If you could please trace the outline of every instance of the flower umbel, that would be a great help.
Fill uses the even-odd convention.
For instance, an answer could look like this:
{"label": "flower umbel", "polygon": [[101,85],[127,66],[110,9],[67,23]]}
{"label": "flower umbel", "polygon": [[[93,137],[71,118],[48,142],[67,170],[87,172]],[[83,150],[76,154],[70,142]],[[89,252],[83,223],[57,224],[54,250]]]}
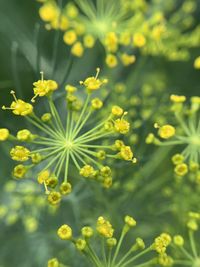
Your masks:
{"label": "flower umbel", "polygon": [[[13,113],[18,115],[25,116],[28,121],[38,130],[38,134],[33,134],[27,129],[23,129],[18,132],[16,137],[11,135],[11,139],[19,142],[23,142],[23,145],[17,145],[11,149],[10,154],[13,160],[21,162],[32,162],[25,165],[21,164],[14,168],[13,175],[17,178],[23,178],[30,169],[37,165],[41,166],[37,175],[38,179],[38,183],[44,185],[46,193],[49,194],[48,199],[50,203],[54,205],[59,203],[62,195],[66,195],[70,193],[72,189],[72,185],[68,182],[69,176],[69,169],[71,162],[75,165],[80,175],[100,182],[105,188],[109,188],[112,184],[112,173],[109,167],[102,163],[108,158],[119,159],[127,161],[133,161],[133,153],[130,147],[123,144],[119,149],[113,144],[118,134],[126,134],[129,130],[130,125],[128,121],[123,118],[126,113],[119,106],[114,106],[107,117],[88,130],[85,126],[94,113],[103,106],[103,101],[98,98],[93,98],[92,92],[102,87],[107,82],[106,78],[102,80],[98,77],[100,69],[98,67],[96,76],[87,78],[79,84],[84,85],[86,96],[83,104],[76,94],[77,88],[71,85],[66,85],[66,96],[67,108],[66,121],[64,124],[53,100],[53,93],[58,87],[57,81],[49,80],[45,80],[41,71],[41,80],[33,83],[34,87],[33,89],[35,96],[30,100],[34,103],[36,97],[47,97],[49,108],[48,112],[39,117],[36,115],[32,105],[21,100],[17,100],[12,90],[15,101],[11,105]],[[7,139],[9,132],[5,128],[0,130],[2,140]],[[54,191],[58,181],[63,176],[63,181],[59,187],[59,191]],[[101,139],[111,140],[111,144],[101,144]],[[38,148],[33,147],[38,146]]]}

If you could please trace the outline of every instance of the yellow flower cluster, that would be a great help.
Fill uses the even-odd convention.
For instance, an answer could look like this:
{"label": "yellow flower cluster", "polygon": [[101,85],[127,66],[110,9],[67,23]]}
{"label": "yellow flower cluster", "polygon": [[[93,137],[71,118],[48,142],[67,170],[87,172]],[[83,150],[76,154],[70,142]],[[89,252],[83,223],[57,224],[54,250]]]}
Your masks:
{"label": "yellow flower cluster", "polygon": [[99,233],[103,236],[107,238],[111,238],[113,236],[114,230],[112,227],[112,226],[109,221],[105,220],[104,217],[103,218],[102,216],[98,218],[97,223],[96,230],[97,228],[98,233]]}
{"label": "yellow flower cluster", "polygon": [[[99,76],[100,69],[98,68],[95,76],[91,76],[80,82],[85,90],[86,98],[83,104],[81,99],[77,95],[77,87],[67,84],[65,87],[67,108],[65,117],[66,121],[62,122],[62,117],[56,107],[53,100],[53,92],[58,89],[58,85],[56,81],[50,80],[44,80],[43,72],[41,72],[41,79],[33,83],[34,87],[33,90],[34,96],[31,101],[35,102],[36,97],[45,97],[48,101],[48,112],[46,112],[39,117],[35,113],[31,104],[27,104],[31,107],[31,112],[27,112],[16,106],[13,112],[17,111],[24,117],[26,112],[26,119],[38,130],[37,135],[28,129],[22,129],[17,132],[16,136],[11,135],[7,129],[0,129],[0,140],[4,141],[9,138],[13,141],[19,142],[23,142],[23,145],[17,145],[12,148],[10,152],[11,158],[16,161],[26,163],[16,165],[13,170],[13,176],[19,179],[27,177],[29,171],[35,166],[40,164],[44,166],[36,175],[38,183],[44,186],[45,191],[49,204],[56,205],[60,203],[62,196],[67,195],[72,191],[72,185],[68,181],[68,177],[70,162],[74,164],[81,176],[100,182],[104,188],[111,188],[113,181],[111,168],[102,162],[109,158],[136,162],[133,158],[133,153],[130,146],[125,145],[122,141],[116,141],[115,145],[111,144],[97,144],[101,139],[106,138],[115,137],[116,133],[125,135],[129,132],[130,124],[124,117],[127,113],[119,106],[113,105],[109,115],[103,120],[89,129],[85,130],[85,125],[92,114],[93,114],[103,107],[103,101],[99,98],[93,96],[93,92],[99,89],[108,82],[107,79],[100,79]],[[59,185],[59,179],[63,168],[64,174],[64,181]],[[13,91],[12,92],[16,105],[19,103]],[[34,146],[39,146],[39,149],[35,149]],[[110,149],[114,154],[109,153]],[[58,190],[55,189],[58,185]]]}
{"label": "yellow flower cluster", "polygon": [[169,247],[169,243],[170,244],[172,240],[169,234],[163,233],[155,239],[153,246],[156,251],[160,254],[166,253],[165,252],[168,245]]}
{"label": "yellow flower cluster", "polygon": [[[63,40],[66,45],[70,46],[72,55],[81,58],[84,54],[85,50],[93,48],[98,39],[106,51],[105,63],[111,68],[115,68],[121,62],[124,66],[128,66],[136,61],[136,50],[140,49],[143,54],[158,55],[162,55],[171,60],[186,60],[190,57],[189,49],[192,47],[197,47],[199,43],[198,36],[199,32],[199,28],[194,26],[194,19],[188,19],[188,23],[185,24],[185,17],[192,18],[196,3],[192,2],[193,8],[189,9],[184,7],[184,3],[177,9],[176,3],[171,3],[171,11],[176,11],[177,16],[174,21],[173,17],[169,17],[166,11],[161,11],[158,3],[149,3],[146,1],[140,1],[138,6],[138,1],[119,0],[117,7],[114,1],[105,1],[97,0],[96,6],[93,2],[86,0],[77,0],[75,5],[72,0],[62,7],[54,0],[48,0],[43,3],[39,10],[39,14],[41,18],[45,23],[46,29],[62,30],[63,34]],[[199,56],[194,60],[194,67],[198,69],[199,63]],[[128,53],[123,51],[129,51]]]}

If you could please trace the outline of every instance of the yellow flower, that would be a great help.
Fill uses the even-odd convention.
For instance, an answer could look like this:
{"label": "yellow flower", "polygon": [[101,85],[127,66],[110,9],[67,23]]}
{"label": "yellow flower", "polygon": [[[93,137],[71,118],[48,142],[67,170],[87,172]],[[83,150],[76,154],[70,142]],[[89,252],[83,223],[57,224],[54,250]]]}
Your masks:
{"label": "yellow flower", "polygon": [[130,45],[131,41],[131,36],[129,32],[122,32],[122,35],[121,33],[119,43],[125,46],[126,46]]}
{"label": "yellow flower", "polygon": [[21,141],[28,141],[26,140],[30,139],[31,135],[31,132],[29,130],[25,129],[23,130],[21,130],[17,132],[17,139]]}
{"label": "yellow flower", "polygon": [[39,10],[39,14],[42,20],[46,21],[47,22],[53,21],[54,20],[58,17],[59,13],[59,9],[57,7],[53,2],[49,1],[43,5]]}
{"label": "yellow flower", "polygon": [[146,138],[145,140],[146,144],[152,144],[154,142],[155,138],[155,137],[153,133],[149,133]]}
{"label": "yellow flower", "polygon": [[111,248],[115,246],[116,246],[117,242],[117,239],[115,238],[109,238],[106,240],[106,244],[107,244],[109,248]]}
{"label": "yellow flower", "polygon": [[94,98],[93,100],[92,98],[91,104],[93,108],[97,110],[101,108],[103,106],[103,102],[98,98]]}
{"label": "yellow flower", "polygon": [[84,51],[84,49],[81,43],[80,42],[76,42],[72,47],[71,49],[71,53],[75,56],[80,57],[83,55]]}
{"label": "yellow flower", "polygon": [[49,170],[45,170],[41,172],[40,172],[37,179],[39,184],[44,184],[42,183],[47,182],[48,178],[50,177],[50,173]]}
{"label": "yellow flower", "polygon": [[85,240],[80,238],[76,240],[75,244],[76,248],[80,251],[83,251],[85,248],[87,244]]}
{"label": "yellow flower", "polygon": [[125,53],[123,53],[120,58],[121,58],[121,60],[124,66],[129,66],[129,65],[134,63],[136,61],[136,57],[133,55],[129,55]]}
{"label": "yellow flower", "polygon": [[10,107],[8,107],[2,106],[3,111],[4,110],[9,109],[7,110],[12,110],[12,111],[15,115],[19,115],[24,116],[31,114],[33,110],[33,106],[31,104],[27,103],[20,99],[17,99],[15,95],[15,92],[13,91],[9,92],[13,95],[14,100],[11,104]]}
{"label": "yellow flower", "polygon": [[146,39],[143,34],[139,33],[135,33],[133,37],[133,43],[136,47],[140,47],[139,48],[144,46],[146,43]]}
{"label": "yellow flower", "polygon": [[102,216],[98,218],[97,222],[97,226],[96,228],[99,233],[103,236],[107,238],[111,238],[113,236],[114,230],[112,227],[112,226],[109,221],[105,220]]}
{"label": "yellow flower", "polygon": [[199,230],[198,229],[198,225],[196,220],[194,219],[190,219],[187,224],[187,226],[190,230],[195,231]]}
{"label": "yellow flower", "polygon": [[107,33],[105,40],[105,45],[108,51],[111,52],[116,52],[118,48],[118,39],[115,32],[111,32]]}
{"label": "yellow flower", "polygon": [[89,177],[93,175],[94,173],[95,172],[93,167],[89,165],[86,165],[81,168],[79,173],[84,177]]}
{"label": "yellow flower", "polygon": [[144,239],[138,238],[136,238],[136,246],[140,249],[144,249],[145,248],[145,244],[143,240]]}
{"label": "yellow flower", "polygon": [[104,177],[102,184],[104,188],[109,189],[112,185],[113,182],[112,177]]}
{"label": "yellow flower", "polygon": [[23,178],[27,171],[27,167],[21,164],[20,164],[16,166],[15,165],[13,172],[13,176],[20,179]]}
{"label": "yellow flower", "polygon": [[170,100],[175,103],[182,103],[186,101],[186,97],[182,95],[176,95],[172,94],[170,97]]}
{"label": "yellow flower", "polygon": [[58,229],[57,233],[60,238],[60,239],[65,240],[70,240],[72,237],[72,231],[71,227],[65,224],[63,225]]}
{"label": "yellow flower", "polygon": [[75,43],[77,39],[77,36],[75,31],[71,30],[66,32],[65,33],[63,37],[64,42],[68,45],[71,45]]}
{"label": "yellow flower", "polygon": [[51,120],[52,116],[50,113],[44,113],[41,118],[42,121],[45,122],[49,122]]}
{"label": "yellow flower", "polygon": [[98,77],[100,70],[98,67],[97,70],[96,76],[86,78],[85,81],[80,81],[80,84],[85,86],[88,91],[91,92],[100,88],[102,85],[107,83],[107,79],[102,80],[98,79]]}
{"label": "yellow flower", "polygon": [[31,155],[31,159],[34,164],[36,164],[40,162],[41,162],[41,161],[43,158],[41,154],[39,153],[32,153]]}
{"label": "yellow flower", "polygon": [[171,242],[171,238],[168,234],[164,233],[163,232],[160,236],[155,239],[154,244],[154,249],[160,254],[161,254],[165,253],[166,249],[166,248]]}
{"label": "yellow flower", "polygon": [[126,224],[130,227],[132,227],[136,226],[136,222],[134,218],[130,216],[126,215],[128,216],[125,216],[124,220]]}
{"label": "yellow flower", "polygon": [[123,115],[124,112],[122,108],[118,106],[116,106],[116,105],[112,107],[112,111],[111,111],[114,116],[119,116]]}
{"label": "yellow flower", "polygon": [[196,69],[200,69],[200,56],[199,56],[195,59],[194,64],[194,68]]}
{"label": "yellow flower", "polygon": [[77,17],[79,12],[78,11],[77,7],[73,4],[71,2],[67,4],[66,9],[67,17],[72,18],[73,19]]}
{"label": "yellow flower", "polygon": [[48,200],[50,204],[55,205],[59,204],[61,200],[61,194],[59,192],[53,191],[51,192],[50,192],[48,196]]}
{"label": "yellow flower", "polygon": [[129,161],[133,159],[133,153],[130,147],[131,146],[122,146],[119,154],[121,158],[122,158],[127,161]]}
{"label": "yellow flower", "polygon": [[175,173],[179,176],[183,176],[187,174],[188,172],[188,167],[185,163],[181,163],[181,164],[176,165],[175,170],[174,168]]}
{"label": "yellow flower", "polygon": [[172,160],[173,164],[177,165],[182,163],[184,160],[184,156],[181,154],[175,154],[172,158]]}
{"label": "yellow flower", "polygon": [[56,91],[54,90],[58,89],[58,85],[56,81],[52,80],[44,80],[43,74],[44,75],[42,71],[41,73],[41,80],[37,80],[39,81],[33,83],[34,87],[33,90],[35,95],[32,99],[32,100],[30,101],[35,102],[35,98],[38,96],[42,97],[46,95],[51,92]]}
{"label": "yellow flower", "polygon": [[60,265],[58,260],[56,259],[58,258],[53,258],[49,260],[47,266],[48,267],[59,267],[59,265]]}
{"label": "yellow flower", "polygon": [[167,266],[165,267],[173,266],[174,261],[173,260],[172,258],[165,253],[161,254],[160,254],[158,258],[158,263],[162,266]]}
{"label": "yellow flower", "polygon": [[87,226],[83,227],[81,230],[81,234],[82,232],[83,237],[89,238],[92,237],[94,232],[92,228]]}
{"label": "yellow flower", "polygon": [[20,161],[27,161],[29,159],[30,155],[30,151],[26,148],[22,146],[15,146],[15,147],[11,149],[10,154],[13,160]]}
{"label": "yellow flower", "polygon": [[161,127],[160,126],[158,133],[159,136],[164,139],[168,139],[174,136],[175,134],[175,128],[173,126],[169,125],[165,125]]}
{"label": "yellow flower", "polygon": [[0,128],[0,141],[4,141],[8,139],[9,135],[9,130],[5,128]]}
{"label": "yellow flower", "polygon": [[113,68],[117,66],[118,62],[117,57],[116,56],[112,54],[108,54],[106,57],[106,64],[111,68]]}
{"label": "yellow flower", "polygon": [[95,42],[95,40],[93,36],[88,34],[89,35],[85,35],[83,41],[85,47],[88,48],[92,48],[94,46]]}
{"label": "yellow flower", "polygon": [[67,93],[73,93],[77,91],[77,88],[74,86],[68,84],[68,85],[65,86],[65,91],[66,89]]}
{"label": "yellow flower", "polygon": [[183,237],[179,235],[175,235],[173,238],[173,241],[175,245],[180,246],[180,247],[184,245],[184,241]]}
{"label": "yellow flower", "polygon": [[130,126],[129,122],[123,119],[117,119],[116,121],[115,119],[114,126],[116,131],[122,134],[125,134],[129,132]]}
{"label": "yellow flower", "polygon": [[71,193],[72,189],[72,187],[70,183],[68,182],[63,182],[60,186],[60,188],[59,188],[62,195],[66,195],[70,193]]}

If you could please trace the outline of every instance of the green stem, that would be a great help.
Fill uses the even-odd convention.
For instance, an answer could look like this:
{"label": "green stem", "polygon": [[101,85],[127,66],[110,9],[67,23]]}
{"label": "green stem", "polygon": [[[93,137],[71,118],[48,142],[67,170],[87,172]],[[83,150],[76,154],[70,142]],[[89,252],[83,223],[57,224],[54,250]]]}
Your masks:
{"label": "green stem", "polygon": [[88,131],[87,132],[76,139],[78,141],[82,139],[82,137],[86,137],[92,133],[97,130],[105,124],[110,118],[109,116],[109,118],[100,123],[95,127]]}
{"label": "green stem", "polygon": [[27,116],[27,118],[26,116],[27,120],[39,129],[44,132],[48,135],[55,139],[56,138],[60,138],[60,134],[59,136],[58,134],[55,130],[55,132],[49,128],[50,129],[46,129],[46,128],[42,126],[31,118]]}
{"label": "green stem", "polygon": [[126,266],[140,257],[152,250],[151,246],[150,248],[149,246],[148,248],[144,250],[132,258],[130,259],[125,263],[120,267],[126,267]]}
{"label": "green stem", "polygon": [[89,244],[90,243],[87,243],[88,253],[89,251],[90,255],[94,261],[97,267],[103,267],[100,260],[94,251]]}
{"label": "green stem", "polygon": [[65,168],[64,181],[65,182],[67,182],[68,176],[69,161],[69,157],[70,155],[69,150],[67,150],[66,161]]}
{"label": "green stem", "polygon": [[52,97],[52,96],[48,98],[49,100],[49,104],[51,112],[53,116],[54,120],[57,125],[58,129],[59,129],[61,134],[63,134],[61,133],[65,134],[65,131],[61,121],[60,117],[56,108],[53,102]]}
{"label": "green stem", "polygon": [[89,100],[91,95],[89,94],[88,94],[85,102],[81,113],[77,122],[74,129],[73,128],[72,136],[74,136],[74,134],[77,130],[80,125],[82,119],[84,115],[88,105]]}
{"label": "green stem", "polygon": [[73,153],[73,152],[70,151],[70,155],[74,163],[78,170],[80,170],[81,169]]}
{"label": "green stem", "polygon": [[61,172],[64,162],[66,155],[66,149],[65,149],[62,154],[60,160],[60,162],[56,175],[58,179]]}
{"label": "green stem", "polygon": [[90,110],[87,115],[86,115],[84,119],[76,131],[74,131],[72,138],[75,139],[78,134],[83,127],[86,122],[90,116],[92,112],[92,110]]}
{"label": "green stem", "polygon": [[195,258],[198,258],[197,250],[194,238],[194,232],[190,230],[189,233],[190,242],[193,254]]}
{"label": "green stem", "polygon": [[122,244],[124,238],[127,232],[127,230],[126,232],[124,227],[123,227],[120,237],[119,241],[118,241],[116,249],[112,260],[111,266],[115,265],[115,262],[117,257],[119,253],[120,248]]}

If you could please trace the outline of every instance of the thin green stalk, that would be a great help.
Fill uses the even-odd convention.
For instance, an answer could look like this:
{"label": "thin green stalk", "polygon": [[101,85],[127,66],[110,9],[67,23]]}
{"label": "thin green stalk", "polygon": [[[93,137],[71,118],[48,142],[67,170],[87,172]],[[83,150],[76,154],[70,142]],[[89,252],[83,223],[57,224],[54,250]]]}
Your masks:
{"label": "thin green stalk", "polygon": [[72,137],[74,140],[79,133],[83,127],[84,125],[87,121],[92,113],[92,110],[90,110],[87,115],[86,115],[84,119],[76,131],[75,130]]}
{"label": "thin green stalk", "polygon": [[110,118],[109,116],[109,118],[100,123],[95,127],[88,131],[87,132],[76,139],[78,141],[84,137],[86,137],[92,133],[97,130],[105,124]]}
{"label": "thin green stalk", "polygon": [[[112,132],[106,132],[108,133],[100,134],[94,134],[84,139],[80,140],[81,145],[82,144],[92,141],[100,139],[106,136],[108,136],[114,133]],[[76,141],[75,143],[77,143]]]}
{"label": "thin green stalk", "polygon": [[189,233],[190,242],[193,254],[195,258],[198,258],[197,250],[194,238],[194,232],[190,230]]}
{"label": "thin green stalk", "polygon": [[119,240],[117,244],[117,245],[112,261],[111,266],[114,266],[116,259],[119,253],[119,251],[121,247],[123,240],[127,232],[126,232],[124,227],[123,227]]}
{"label": "thin green stalk", "polygon": [[[48,169],[60,157],[60,153],[57,154],[53,159],[45,166],[45,169]],[[53,156],[53,154],[51,156]],[[55,153],[54,153],[55,154]]]}
{"label": "thin green stalk", "polygon": [[104,238],[102,238],[101,243],[101,249],[102,253],[103,261],[105,265],[106,266],[107,266],[107,262],[105,250],[105,244],[104,240],[105,242]]}
{"label": "thin green stalk", "polygon": [[51,97],[49,97],[49,104],[51,112],[53,116],[55,122],[57,126],[60,131],[60,133],[65,134],[65,133],[60,117],[57,111],[57,109],[56,109]]}
{"label": "thin green stalk", "polygon": [[187,126],[182,118],[179,113],[176,112],[175,115],[177,120],[184,131],[186,135],[191,136],[191,132],[189,130]]}
{"label": "thin green stalk", "polygon": [[121,259],[116,266],[116,267],[120,267],[121,264],[135,251],[132,250],[132,246],[128,251]]}
{"label": "thin green stalk", "polygon": [[126,266],[134,261],[145,254],[152,250],[151,246],[150,248],[149,246],[148,248],[144,250],[140,253],[135,256],[127,261],[127,262],[122,265],[121,267],[126,267]]}
{"label": "thin green stalk", "polygon": [[187,266],[192,266],[192,262],[191,261],[181,260],[176,260],[175,259],[174,264],[182,265],[180,266],[184,265]]}
{"label": "thin green stalk", "polygon": [[60,136],[55,132],[52,133],[52,131],[46,129],[42,126],[40,125],[32,119],[31,118],[27,116],[27,118],[26,116],[27,120],[39,129],[44,132],[48,135],[52,137],[53,138],[60,138]]}
{"label": "thin green stalk", "polygon": [[71,113],[69,109],[67,113],[66,127],[66,136],[65,134],[66,138],[67,140],[69,136],[69,129],[71,117]]}
{"label": "thin green stalk", "polygon": [[76,150],[77,152],[78,153],[82,155],[83,156],[89,160],[87,161],[93,162],[96,166],[101,168],[103,166],[85,153],[79,149],[80,150]]}
{"label": "thin green stalk", "polygon": [[88,251],[94,260],[97,265],[97,267],[103,267],[100,260],[94,251],[91,247],[89,243],[87,243],[87,245]]}
{"label": "thin green stalk", "polygon": [[66,154],[67,152],[66,156],[65,171],[64,178],[64,182],[67,182],[68,176],[69,161],[69,159],[70,153],[68,149],[67,151]]}
{"label": "thin green stalk", "polygon": [[84,115],[88,105],[89,101],[89,100],[91,96],[92,95],[88,94],[85,102],[81,113],[77,122],[73,130],[72,135],[73,137],[74,135],[74,134],[77,130],[80,125],[82,119]]}
{"label": "thin green stalk", "polygon": [[80,170],[81,169],[73,153],[73,152],[70,151],[70,155],[74,163],[78,170]]}
{"label": "thin green stalk", "polygon": [[71,115],[71,118],[69,130],[68,140],[72,141],[72,135],[74,128],[74,123],[73,116],[73,112]]}
{"label": "thin green stalk", "polygon": [[54,135],[56,134],[58,137],[59,139],[60,137],[63,138],[62,134],[55,126],[51,121],[51,124],[52,128],[46,124],[39,118],[34,114],[30,117],[32,117],[32,119],[34,119],[44,128],[49,132],[49,131]]}
{"label": "thin green stalk", "polygon": [[49,148],[36,149],[38,150],[31,151],[31,154],[37,153],[44,152],[51,150],[55,150],[55,147],[47,147]]}
{"label": "thin green stalk", "polygon": [[60,164],[57,171],[56,175],[58,178],[60,174],[64,163],[65,157],[66,159],[66,148],[62,154],[60,162]]}

